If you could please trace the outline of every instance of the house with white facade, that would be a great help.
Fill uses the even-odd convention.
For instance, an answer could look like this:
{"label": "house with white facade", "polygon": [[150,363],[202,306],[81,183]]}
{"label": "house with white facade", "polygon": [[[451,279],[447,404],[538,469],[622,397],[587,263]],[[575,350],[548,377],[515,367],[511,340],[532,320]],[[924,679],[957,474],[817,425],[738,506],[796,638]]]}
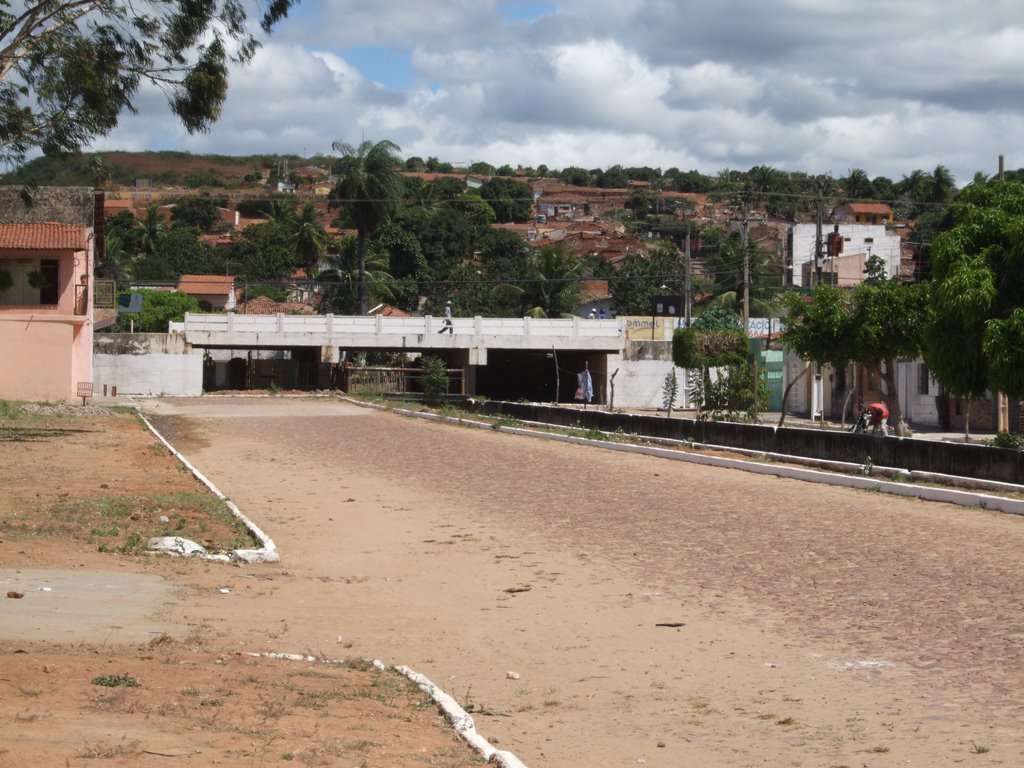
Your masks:
{"label": "house with white facade", "polygon": [[[822,234],[822,282],[840,286],[853,286],[863,281],[865,265],[868,259],[873,256],[881,257],[885,263],[887,276],[892,277],[899,274],[901,253],[901,237],[889,232],[884,224],[837,224],[824,227]],[[816,269],[817,226],[813,222],[791,225],[789,233],[789,262],[792,267],[792,286],[808,287],[812,285]],[[840,250],[831,256],[827,244],[830,235],[838,235]]]}

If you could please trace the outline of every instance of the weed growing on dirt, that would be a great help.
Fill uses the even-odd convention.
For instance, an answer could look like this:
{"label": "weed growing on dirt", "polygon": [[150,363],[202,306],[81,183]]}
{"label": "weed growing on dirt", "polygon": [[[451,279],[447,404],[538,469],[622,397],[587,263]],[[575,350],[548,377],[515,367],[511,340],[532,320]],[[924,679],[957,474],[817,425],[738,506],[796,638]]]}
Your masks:
{"label": "weed growing on dirt", "polygon": [[142,754],[140,742],[136,741],[132,741],[124,744],[110,745],[102,742],[92,746],[85,747],[77,756],[84,759],[109,759],[129,757],[137,757]]}
{"label": "weed growing on dirt", "polygon": [[19,403],[7,400],[0,399],[0,419],[7,421],[17,420],[23,417],[23,413]]}
{"label": "weed growing on dirt", "polygon": [[126,674],[116,674],[112,675],[99,676],[91,680],[91,684],[107,687],[140,687],[140,683],[134,678]]}
{"label": "weed growing on dirt", "polygon": [[521,422],[517,419],[507,415],[502,414],[492,417],[492,429],[499,430],[502,428],[513,428],[521,426]]}
{"label": "weed growing on dirt", "polygon": [[250,547],[256,544],[245,525],[233,515],[225,502],[212,495],[194,492],[104,496],[75,498],[63,493],[50,507],[39,510],[40,514],[0,518],[0,532],[33,536],[48,536],[81,539],[97,545],[99,551],[132,554],[143,552],[148,538],[155,537],[176,536],[197,541],[209,550],[220,551]]}

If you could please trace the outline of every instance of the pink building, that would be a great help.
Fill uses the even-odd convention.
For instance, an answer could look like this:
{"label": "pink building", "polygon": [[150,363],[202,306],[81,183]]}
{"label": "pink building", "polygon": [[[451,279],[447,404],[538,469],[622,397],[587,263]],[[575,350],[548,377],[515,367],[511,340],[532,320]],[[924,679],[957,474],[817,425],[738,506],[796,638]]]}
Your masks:
{"label": "pink building", "polygon": [[[63,190],[60,195],[62,204],[55,209],[45,204],[27,207],[12,202],[7,194],[0,194],[4,221],[0,222],[0,349],[3,353],[3,363],[0,367],[0,399],[68,401],[78,396],[80,383],[92,384],[93,313],[91,297],[94,263],[94,239],[90,213],[93,199],[91,190]],[[87,219],[90,224],[24,220],[63,211],[65,218]],[[45,190],[35,190],[33,194],[45,198]]]}

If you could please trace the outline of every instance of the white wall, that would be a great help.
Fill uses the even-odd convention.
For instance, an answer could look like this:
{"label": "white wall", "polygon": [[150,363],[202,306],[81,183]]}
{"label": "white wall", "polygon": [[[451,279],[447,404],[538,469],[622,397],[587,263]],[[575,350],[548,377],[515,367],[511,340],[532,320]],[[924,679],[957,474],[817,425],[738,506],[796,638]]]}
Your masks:
{"label": "white wall", "polygon": [[[671,360],[615,360],[610,358],[608,364],[609,381],[613,373],[618,369],[614,379],[614,408],[635,408],[654,409],[661,408],[663,404],[663,394],[662,390],[666,377],[675,366]],[[684,408],[688,402],[687,394],[688,386],[685,369],[675,368],[679,389],[674,408]],[[611,383],[605,392],[611,393]]]}
{"label": "white wall", "polygon": [[[885,260],[887,267],[887,274],[891,277],[898,274],[900,264],[901,238],[897,235],[888,234],[885,225],[849,224],[839,224],[839,232],[844,239],[842,256],[847,257],[857,254],[867,254],[869,248],[872,256],[879,256]],[[797,224],[792,227],[792,276],[794,285],[803,286],[803,264],[814,261],[816,245],[816,224]],[[822,232],[823,268],[828,272],[829,262],[826,253],[827,234],[834,230],[834,225],[825,225]]]}
{"label": "white wall", "polygon": [[940,384],[928,373],[928,393],[920,393],[920,381],[922,370],[925,364],[920,360],[915,361],[901,361],[897,363],[897,387],[904,419],[913,426],[939,426],[939,419],[935,398],[940,392]]}
{"label": "white wall", "polygon": [[196,396],[202,394],[203,372],[202,350],[193,350],[179,336],[167,334],[97,334],[94,338],[93,371],[94,395],[103,395],[105,386],[109,396],[116,386],[117,395],[147,395]]}

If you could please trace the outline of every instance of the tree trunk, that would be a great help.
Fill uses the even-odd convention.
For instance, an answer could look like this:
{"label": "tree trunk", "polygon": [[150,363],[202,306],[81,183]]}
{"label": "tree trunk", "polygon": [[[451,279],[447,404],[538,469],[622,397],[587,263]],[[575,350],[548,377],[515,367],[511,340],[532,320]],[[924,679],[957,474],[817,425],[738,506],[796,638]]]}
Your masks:
{"label": "tree trunk", "polygon": [[967,399],[965,402],[964,429],[964,439],[965,443],[970,442],[969,426],[972,401]]}
{"label": "tree trunk", "polygon": [[911,436],[912,432],[903,419],[900,402],[895,380],[895,359],[887,358],[884,362],[884,370],[883,379],[889,399],[889,405],[892,424],[896,435],[903,437]]}
{"label": "tree trunk", "polygon": [[364,315],[368,312],[365,267],[366,239],[364,235],[359,234],[357,242],[358,258],[358,294],[359,314]]}
{"label": "tree trunk", "polygon": [[809,369],[809,366],[805,366],[803,370],[787,384],[782,400],[782,410],[778,426],[783,427],[787,413],[787,407],[788,397],[793,386],[806,374]]}

